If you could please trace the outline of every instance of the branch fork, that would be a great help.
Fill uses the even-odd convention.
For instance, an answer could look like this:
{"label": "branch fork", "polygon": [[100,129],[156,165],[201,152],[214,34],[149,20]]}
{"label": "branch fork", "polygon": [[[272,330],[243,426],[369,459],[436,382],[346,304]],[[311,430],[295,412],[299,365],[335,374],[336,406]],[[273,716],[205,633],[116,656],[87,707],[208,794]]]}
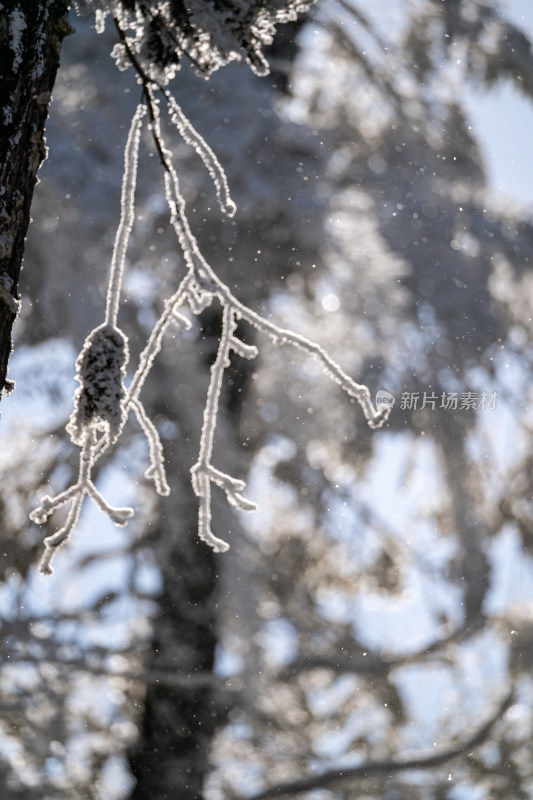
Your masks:
{"label": "branch fork", "polygon": [[70,502],[70,509],[64,527],[44,539],[45,549],[39,565],[39,571],[43,574],[52,574],[51,562],[56,550],[67,543],[78,521],[81,511],[85,496],[89,496],[93,501],[111,520],[115,524],[122,527],[127,524],[127,520],[134,515],[133,509],[128,507],[113,507],[109,505],[95,487],[91,479],[91,473],[94,460],[93,450],[94,430],[88,429],[85,434],[80,456],[80,466],[78,480],[76,484],[52,498],[46,494],[42,499],[41,505],[31,512],[30,519],[38,524],[43,524],[55,510]]}
{"label": "branch fork", "polygon": [[[171,120],[184,140],[196,150],[212,178],[222,212],[231,217],[235,211],[224,172],[214,153],[190,123],[168,90],[146,75],[122,34],[121,39],[143,85],[143,101],[134,114],[126,145],[120,221],[113,251],[107,297],[105,322],[89,334],[77,363],[79,385],[75,408],[67,429],[74,443],[80,446],[79,478],[76,484],[52,498],[45,496],[29,517],[40,525],[58,508],[67,503],[71,505],[65,526],[44,540],[45,548],[39,568],[42,573],[50,574],[52,557],[58,548],[67,542],[78,520],[85,497],[89,497],[116,525],[125,525],[133,513],[132,509],[111,507],[96,489],[91,479],[92,468],[100,456],[118,440],[131,409],[148,441],[150,463],[144,474],[160,495],[168,495],[170,491],[165,472],[163,447],[157,429],[146,413],[139,396],[162,344],[164,333],[171,323],[181,330],[189,330],[192,324],[182,311],[186,302],[194,315],[200,315],[216,297],[222,308],[222,331],[216,358],[212,366],[204,413],[198,460],[191,470],[192,486],[199,501],[198,536],[217,552],[227,551],[229,544],[212,533],[211,483],[224,490],[229,505],[243,511],[254,511],[255,504],[243,496],[246,484],[214,467],[211,460],[224,375],[232,353],[249,360],[258,356],[258,348],[241,340],[235,333],[239,320],[267,335],[273,343],[290,345],[317,359],[326,373],[344,392],[358,401],[370,427],[379,429],[387,420],[390,409],[378,410],[373,406],[368,388],[355,382],[319,345],[292,331],[281,328],[240,302],[204,258],[188,222],[185,203],[172,159],[161,132],[159,102],[155,97],[155,91],[161,92],[169,111]],[[127,340],[117,323],[127,247],[133,224],[139,141],[146,111],[149,119],[148,127],[164,170],[165,195],[170,213],[170,223],[175,231],[187,271],[174,293],[168,298],[141,354],[137,369],[127,390],[121,384],[129,354]]]}

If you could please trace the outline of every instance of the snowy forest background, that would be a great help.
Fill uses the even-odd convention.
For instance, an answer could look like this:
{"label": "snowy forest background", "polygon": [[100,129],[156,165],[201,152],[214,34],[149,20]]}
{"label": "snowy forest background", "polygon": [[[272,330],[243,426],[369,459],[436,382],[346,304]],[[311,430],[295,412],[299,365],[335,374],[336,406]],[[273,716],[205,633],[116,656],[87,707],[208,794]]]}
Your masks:
{"label": "snowy forest background", "polygon": [[[55,494],[75,479],[77,454],[63,432],[72,407],[74,361],[87,332],[102,318],[106,276],[118,218],[125,138],[140,93],[131,72],[118,72],[109,54],[116,38],[111,26],[97,37],[91,19],[71,19],[77,33],[65,40],[47,128],[48,159],[38,175],[21,288],[23,300],[10,367],[17,391],[1,402],[0,497],[1,539],[0,788],[7,800],[82,800],[305,797],[315,800],[500,800],[533,798],[533,633],[531,345],[533,231],[530,208],[493,189],[469,115],[473,95],[511,85],[530,103],[533,92],[533,53],[516,14],[490,0],[417,0],[391,3],[322,0],[301,23],[281,29],[270,54],[272,76],[260,79],[242,66],[227,66],[206,83],[183,68],[174,82],[175,95],[225,167],[238,211],[233,220],[221,220],[206,171],[186,145],[177,143],[173,152],[201,248],[239,298],[276,321],[320,342],[356,380],[396,397],[386,428],[371,432],[360,410],[303,355],[261,340],[259,361],[232,360],[216,447],[225,468],[244,476],[259,511],[246,516],[215,497],[214,528],[233,547],[217,556],[196,538],[197,502],[190,487],[211,363],[216,353],[221,317],[212,306],[186,334],[168,335],[142,398],[163,439],[172,494],[162,500],[142,478],[148,453],[142,432],[131,424],[120,448],[99,463],[98,487],[110,487],[117,505],[135,504],[137,516],[125,529],[116,528],[94,507],[87,507],[76,535],[57,557],[51,579],[36,574],[44,530],[27,520],[42,493]],[[183,266],[168,224],[157,159],[146,137],[121,320],[135,355],[159,313],[161,299]],[[441,407],[442,393],[459,397],[458,409]],[[467,392],[477,393],[477,409],[459,407]],[[497,393],[495,407],[482,407],[481,397]]]}

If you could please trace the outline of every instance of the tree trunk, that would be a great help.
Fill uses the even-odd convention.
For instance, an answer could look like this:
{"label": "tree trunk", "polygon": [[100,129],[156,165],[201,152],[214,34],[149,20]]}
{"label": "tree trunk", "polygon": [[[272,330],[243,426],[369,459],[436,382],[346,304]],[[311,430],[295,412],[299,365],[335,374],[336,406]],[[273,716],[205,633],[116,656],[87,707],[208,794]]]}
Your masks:
{"label": "tree trunk", "polygon": [[0,398],[3,391],[10,392],[14,385],[7,377],[8,361],[12,348],[11,332],[18,309],[18,284],[37,171],[46,154],[44,131],[51,94],[57,71],[62,40],[71,30],[66,18],[69,4],[60,0],[4,0],[0,14],[0,38],[3,45],[0,51],[0,334]]}
{"label": "tree trunk", "polygon": [[[168,478],[173,490],[163,506],[163,513],[149,535],[157,541],[156,550],[161,567],[163,583],[158,612],[153,622],[152,650],[147,660],[147,671],[164,671],[192,679],[191,688],[151,684],[147,686],[139,741],[130,754],[130,765],[137,781],[129,800],[201,800],[208,770],[211,744],[218,725],[224,700],[216,686],[213,670],[217,640],[218,592],[217,558],[211,549],[197,538],[198,502],[192,490],[189,468],[193,460],[194,443],[178,440],[179,444],[174,455],[168,447]],[[239,381],[240,393],[233,397],[234,386],[228,376],[221,399],[221,416],[232,421],[226,426],[221,419],[219,434],[223,437],[226,450],[236,451],[241,408],[241,395],[246,392],[247,370],[245,366]],[[195,348],[196,360],[200,362],[198,389],[205,392],[207,381],[206,369],[215,360],[221,328],[221,314],[210,308],[202,317],[202,346]],[[166,399],[156,390],[149,398],[152,417],[170,412]],[[153,367],[158,379],[151,386],[171,386],[172,382],[165,370],[164,357]],[[190,421],[183,406],[175,411],[175,419],[184,430],[190,430]],[[214,514],[224,530],[227,512],[225,500],[221,507],[214,507]]]}
{"label": "tree trunk", "polygon": [[[173,539],[173,545],[168,554],[169,562],[165,570],[163,592],[159,600],[159,612],[154,622],[153,650],[147,666],[153,670],[162,670],[194,679],[199,674],[209,676],[213,667],[216,640],[214,591],[216,587],[215,556],[196,536],[192,497],[188,505],[187,516],[191,517],[188,529],[183,526],[183,509],[177,508],[171,497],[161,524],[160,536]],[[131,800],[199,800],[202,796],[203,783],[207,771],[209,751],[216,724],[215,699],[211,686],[184,688],[152,683],[147,687],[139,742],[130,755],[130,764],[137,783],[131,795]]]}

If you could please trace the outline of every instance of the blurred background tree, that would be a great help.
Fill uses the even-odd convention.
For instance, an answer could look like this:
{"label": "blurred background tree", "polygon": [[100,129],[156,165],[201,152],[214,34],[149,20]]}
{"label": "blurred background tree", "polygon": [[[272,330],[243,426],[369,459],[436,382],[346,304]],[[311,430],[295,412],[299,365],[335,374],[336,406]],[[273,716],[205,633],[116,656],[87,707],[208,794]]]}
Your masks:
{"label": "blurred background tree", "polygon": [[[215,505],[216,528],[233,544],[228,554],[214,555],[196,539],[196,500],[190,487],[210,366],[216,353],[221,318],[210,308],[187,334],[167,338],[142,398],[163,439],[172,494],[161,501],[140,478],[147,458],[145,440],[133,425],[118,452],[100,463],[99,484],[141,511],[124,531],[89,507],[69,548],[60,554],[51,580],[34,573],[44,531],[26,521],[38,495],[60,491],[75,475],[75,451],[62,433],[72,402],[74,357],[87,332],[103,314],[105,278],[118,215],[124,139],[139,92],[130,73],[118,73],[108,55],[116,38],[111,28],[96,38],[90,20],[73,20],[77,33],[66,40],[47,131],[49,154],[36,194],[23,277],[25,295],[11,370],[19,385],[3,407],[1,460],[2,618],[0,777],[6,798],[143,799],[309,796],[316,800],[463,800],[533,798],[531,742],[533,720],[532,643],[531,327],[533,234],[529,210],[493,191],[469,117],[473,106],[465,88],[513,81],[529,98],[533,81],[532,45],[502,4],[472,0],[427,0],[394,4],[320,0],[311,16],[276,40],[271,55],[272,77],[261,79],[232,64],[205,83],[183,68],[176,80],[176,95],[224,165],[239,212],[231,221],[220,219],[208,178],[184,145],[175,150],[193,225],[204,252],[240,298],[280,323],[319,340],[352,376],[397,398],[386,429],[371,433],[360,412],[306,357],[262,342],[260,362],[232,362],[217,445],[229,469],[244,474],[259,511],[249,516]],[[168,226],[155,155],[147,138],[121,321],[133,344],[150,331],[168,286],[183,267]]]}

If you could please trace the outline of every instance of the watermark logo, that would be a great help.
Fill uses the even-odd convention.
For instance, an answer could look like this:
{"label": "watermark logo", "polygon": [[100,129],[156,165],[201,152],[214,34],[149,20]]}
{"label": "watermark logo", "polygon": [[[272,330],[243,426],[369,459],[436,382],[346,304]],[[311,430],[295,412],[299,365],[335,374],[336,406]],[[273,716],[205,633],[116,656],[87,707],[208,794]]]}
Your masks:
{"label": "watermark logo", "polygon": [[[480,392],[466,391],[461,393],[453,392],[442,392],[438,394],[432,391],[402,392],[400,397],[399,410],[420,410],[424,409],[450,411],[476,411],[495,410],[499,393],[493,392]],[[375,395],[375,404],[378,411],[382,411],[386,409],[392,409],[395,404],[395,396],[386,390],[380,388]]]}
{"label": "watermark logo", "polygon": [[383,389],[377,391],[375,399],[375,404],[378,411],[381,411],[385,409],[392,409],[395,403],[395,397],[389,392]]}

